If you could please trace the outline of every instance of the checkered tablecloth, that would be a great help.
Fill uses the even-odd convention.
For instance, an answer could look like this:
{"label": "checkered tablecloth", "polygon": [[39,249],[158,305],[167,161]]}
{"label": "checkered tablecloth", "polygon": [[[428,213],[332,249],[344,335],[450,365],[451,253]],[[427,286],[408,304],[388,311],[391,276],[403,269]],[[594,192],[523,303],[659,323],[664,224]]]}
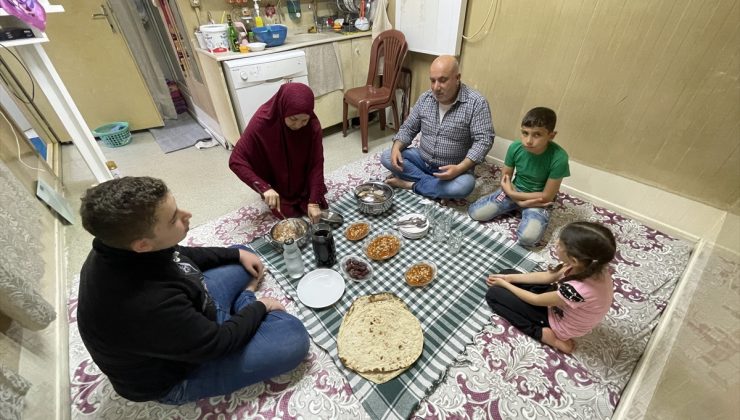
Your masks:
{"label": "checkered tablecloth", "polygon": [[[529,271],[536,269],[536,263],[528,258],[529,253],[501,235],[486,229],[468,217],[448,208],[439,207],[437,212],[445,212],[453,216],[453,229],[462,230],[464,237],[461,252],[451,256],[445,243],[433,242],[431,235],[415,240],[404,239],[399,254],[384,262],[371,262],[374,272],[371,280],[364,282],[346,281],[346,290],[338,302],[327,308],[315,310],[299,304],[301,318],[315,342],[330,354],[341,371],[346,375],[355,395],[362,403],[369,415],[376,419],[407,418],[473,337],[489,321],[491,313],[484,299],[486,289],[485,276],[507,268]],[[336,339],[343,317],[356,298],[382,292],[392,292],[403,300],[420,322],[424,333],[424,349],[416,363],[395,379],[380,385],[368,381],[342,365],[337,356]],[[351,191],[330,206],[345,217],[345,224],[334,232],[337,254],[337,263],[333,268],[341,273],[339,261],[343,255],[354,254],[363,255],[363,241],[351,242],[343,237],[344,228],[355,221],[366,220],[372,224],[371,235],[390,228],[400,216],[413,212],[422,213],[422,197],[404,190],[397,191],[392,208],[378,217],[359,213]],[[282,256],[265,243],[259,241],[252,246],[266,260],[284,291],[299,302],[296,290],[299,282],[288,278]],[[420,260],[431,260],[437,265],[438,275],[431,284],[422,288],[412,288],[405,283],[404,273],[409,266]],[[308,270],[316,267],[312,249],[310,243],[301,251]]]}

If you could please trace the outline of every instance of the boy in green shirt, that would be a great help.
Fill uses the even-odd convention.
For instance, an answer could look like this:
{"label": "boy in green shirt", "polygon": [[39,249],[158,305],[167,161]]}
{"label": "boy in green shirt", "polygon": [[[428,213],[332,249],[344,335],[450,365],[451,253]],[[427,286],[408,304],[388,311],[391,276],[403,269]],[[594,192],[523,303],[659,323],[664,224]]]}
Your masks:
{"label": "boy in green shirt", "polygon": [[519,244],[530,247],[535,245],[542,237],[547,227],[550,215],[548,208],[558,192],[563,178],[570,175],[567,154],[564,149],[552,141],[557,133],[555,129],[556,115],[553,110],[543,107],[538,107],[530,110],[524,117],[521,124],[521,138],[510,145],[507,151],[500,188],[493,193],[479,199],[469,207],[468,213],[474,220],[487,221],[504,214],[520,209],[522,213],[522,219],[517,230]]}

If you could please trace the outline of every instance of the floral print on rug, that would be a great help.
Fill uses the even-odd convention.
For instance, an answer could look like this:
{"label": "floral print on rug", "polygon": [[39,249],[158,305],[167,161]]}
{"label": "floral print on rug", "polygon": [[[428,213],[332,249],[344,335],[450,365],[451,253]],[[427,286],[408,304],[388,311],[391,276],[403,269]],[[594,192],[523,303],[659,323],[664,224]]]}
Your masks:
{"label": "floral print on rug", "polygon": [[[588,335],[577,340],[577,348],[573,355],[565,355],[524,335],[497,315],[491,314],[491,324],[470,338],[470,343],[447,373],[411,416],[415,419],[449,419],[468,418],[505,419],[512,418],[547,419],[560,418],[589,419],[610,417],[690,257],[694,245],[652,229],[634,220],[561,192],[554,204],[550,225],[540,246],[533,254],[543,268],[556,262],[554,245],[558,230],[571,221],[588,220],[603,223],[612,229],[618,241],[618,254],[612,267],[615,284],[615,299],[607,318]],[[72,417],[76,419],[107,419],[130,418],[167,419],[231,418],[296,419],[300,418],[347,419],[369,419],[344,377],[327,353],[312,343],[309,356],[295,371],[229,394],[175,407],[152,402],[138,403],[127,401],[116,394],[109,382],[91,360],[79,336],[76,325],[77,288],[75,283],[69,299]],[[184,244],[192,246],[221,246],[246,243],[267,233],[275,220],[263,203],[256,202],[191,230]],[[379,163],[377,154],[338,169],[326,177],[329,203],[368,179],[384,179],[388,173]],[[457,200],[446,204],[464,213],[470,201],[497,189],[501,175],[500,168],[484,163],[476,168],[476,189],[468,200]],[[293,315],[299,308],[285,295],[269,273],[259,294],[278,298]],[[514,214],[483,224],[489,229],[514,239],[519,216]]]}

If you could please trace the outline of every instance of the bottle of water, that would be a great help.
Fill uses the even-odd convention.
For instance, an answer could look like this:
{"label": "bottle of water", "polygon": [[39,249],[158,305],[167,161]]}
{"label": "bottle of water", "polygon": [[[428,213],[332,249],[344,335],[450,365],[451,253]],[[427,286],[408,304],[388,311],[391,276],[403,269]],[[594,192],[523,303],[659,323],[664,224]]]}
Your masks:
{"label": "bottle of water", "polygon": [[283,256],[286,266],[288,274],[291,278],[296,279],[302,277],[304,270],[304,262],[300,251],[297,244],[293,239],[287,239],[283,245]]}

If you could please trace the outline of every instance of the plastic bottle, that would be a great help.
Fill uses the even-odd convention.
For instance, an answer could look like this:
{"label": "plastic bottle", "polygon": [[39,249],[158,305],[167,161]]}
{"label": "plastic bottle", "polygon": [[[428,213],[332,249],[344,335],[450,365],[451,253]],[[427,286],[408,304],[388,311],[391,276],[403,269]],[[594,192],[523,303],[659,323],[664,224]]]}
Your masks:
{"label": "plastic bottle", "polygon": [[228,34],[230,50],[235,52],[239,52],[239,45],[238,34],[234,26],[230,16],[228,16],[227,19],[228,30]]}
{"label": "plastic bottle", "polygon": [[262,17],[260,16],[259,9],[258,1],[256,0],[254,2],[255,15],[254,13],[254,21],[255,27],[263,27],[264,25]]}
{"label": "plastic bottle", "polygon": [[305,269],[304,262],[300,251],[297,244],[293,239],[287,239],[283,244],[283,256],[288,274],[291,278],[296,279],[302,277]]}
{"label": "plastic bottle", "polygon": [[106,165],[110,172],[114,179],[115,178],[121,178],[121,173],[117,166],[117,165],[114,160],[110,160],[106,162]]}

